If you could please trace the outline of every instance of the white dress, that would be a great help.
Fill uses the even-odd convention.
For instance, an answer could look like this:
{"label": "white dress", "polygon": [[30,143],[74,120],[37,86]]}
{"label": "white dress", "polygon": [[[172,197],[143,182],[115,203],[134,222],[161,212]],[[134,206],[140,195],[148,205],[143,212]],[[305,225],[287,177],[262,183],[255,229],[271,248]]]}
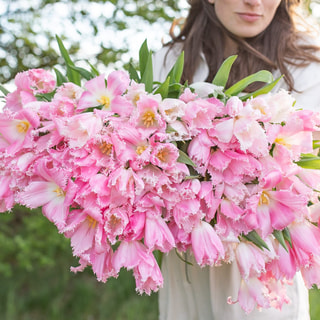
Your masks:
{"label": "white dress", "polygon": [[[163,257],[162,270],[165,284],[159,293],[159,304],[160,320],[271,320],[310,320],[309,309],[308,293],[300,273],[295,277],[293,285],[288,288],[288,295],[291,300],[291,304],[283,306],[281,311],[274,309],[255,310],[249,314],[245,313],[237,303],[233,305],[227,304],[227,299],[230,295],[234,301],[237,297],[240,280],[240,274],[236,263],[223,265],[219,267],[209,267],[201,268],[195,263],[191,266],[182,261],[174,251]],[[294,79],[295,87],[302,92],[292,94],[296,100],[296,105],[311,110],[320,110],[320,63],[312,63],[308,66],[303,68],[291,67],[290,71]],[[170,51],[165,47],[154,55],[154,79],[162,82],[180,53],[181,46],[177,45]],[[203,55],[193,78],[193,82],[204,81],[208,73],[208,68]],[[274,89],[275,92],[281,88],[288,89],[282,78]],[[188,258],[194,261],[193,257]],[[281,74],[277,73],[275,77]]]}

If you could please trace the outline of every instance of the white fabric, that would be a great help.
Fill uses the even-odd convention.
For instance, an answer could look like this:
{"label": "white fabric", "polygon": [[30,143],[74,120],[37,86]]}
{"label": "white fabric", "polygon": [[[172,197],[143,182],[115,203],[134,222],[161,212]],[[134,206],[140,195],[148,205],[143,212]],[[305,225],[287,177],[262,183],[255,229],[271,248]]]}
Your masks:
{"label": "white fabric", "polygon": [[[191,266],[182,261],[174,251],[163,258],[162,271],[164,279],[164,287],[160,290],[159,299],[160,320],[262,320],[310,320],[309,311],[308,291],[304,285],[303,280],[300,274],[295,277],[293,285],[288,287],[288,294],[292,303],[283,307],[281,311],[274,309],[255,310],[247,316],[238,303],[231,305],[227,305],[227,299],[230,295],[234,301],[237,297],[240,275],[236,263],[219,267],[209,267],[201,268],[195,263]],[[320,111],[320,63],[312,63],[308,66],[303,68],[290,67],[291,72],[295,82],[295,88],[301,92],[293,92],[296,102],[296,106]],[[181,46],[176,46],[171,50],[165,47],[154,55],[154,78],[158,81],[163,81],[173,65],[181,50]],[[195,82],[206,80],[208,68],[203,55],[193,80]],[[288,89],[282,78],[274,90],[275,92],[281,88]]]}

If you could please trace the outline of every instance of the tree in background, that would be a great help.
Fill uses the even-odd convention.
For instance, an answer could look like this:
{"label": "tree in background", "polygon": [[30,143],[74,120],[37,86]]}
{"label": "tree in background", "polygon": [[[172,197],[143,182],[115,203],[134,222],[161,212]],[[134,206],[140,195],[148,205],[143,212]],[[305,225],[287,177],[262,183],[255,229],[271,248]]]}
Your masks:
{"label": "tree in background", "polygon": [[118,68],[129,62],[133,50],[137,52],[145,37],[149,36],[151,40],[155,37],[160,44],[159,33],[161,29],[163,34],[168,33],[171,23],[175,17],[181,15],[181,1],[169,0],[102,0],[98,1],[82,0],[64,0],[60,1],[52,0],[0,0],[0,83],[4,84],[12,79],[17,72],[32,68],[51,67],[61,62],[58,53],[55,37],[56,33],[62,38],[72,58],[87,59],[96,66],[103,65],[111,65]]}

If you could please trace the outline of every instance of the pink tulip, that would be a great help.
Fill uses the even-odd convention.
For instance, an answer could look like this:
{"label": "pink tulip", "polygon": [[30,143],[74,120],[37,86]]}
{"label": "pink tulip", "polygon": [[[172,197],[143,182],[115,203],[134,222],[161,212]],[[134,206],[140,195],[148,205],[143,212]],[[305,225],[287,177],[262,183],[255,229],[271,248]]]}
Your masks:
{"label": "pink tulip", "polygon": [[191,240],[193,253],[198,264],[202,267],[206,265],[212,266],[220,263],[223,258],[225,253],[224,248],[220,239],[213,228],[210,224],[204,221],[200,221],[193,229],[191,233]]}

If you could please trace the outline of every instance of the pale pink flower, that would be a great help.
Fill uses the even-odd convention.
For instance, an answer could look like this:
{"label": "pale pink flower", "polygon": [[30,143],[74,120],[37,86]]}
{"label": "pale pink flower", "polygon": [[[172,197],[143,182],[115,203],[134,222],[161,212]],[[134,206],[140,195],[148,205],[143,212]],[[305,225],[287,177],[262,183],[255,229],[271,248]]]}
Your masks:
{"label": "pale pink flower", "polygon": [[33,139],[32,134],[32,130],[36,128],[40,125],[40,121],[39,117],[36,113],[31,110],[24,109],[15,114],[14,119],[6,117],[2,114],[0,117],[0,132],[6,141],[7,140],[10,145],[8,145],[7,151],[9,154],[13,154],[20,150],[22,147],[27,148],[32,146]]}
{"label": "pale pink flower", "polygon": [[[293,248],[295,251],[296,255],[302,251],[309,255],[320,255],[320,229],[312,224],[305,220],[304,222],[296,223],[292,223],[289,227],[290,234],[292,240]],[[303,263],[305,261],[299,261]]]}
{"label": "pale pink flower", "polygon": [[159,111],[166,122],[169,123],[176,122],[177,118],[181,118],[185,113],[186,104],[181,100],[169,98],[165,98],[159,105]]}
{"label": "pale pink flower", "polygon": [[191,233],[191,240],[193,253],[198,264],[202,267],[206,265],[212,266],[220,263],[223,258],[225,253],[224,248],[221,241],[219,237],[216,233],[213,227],[208,223],[204,221],[200,221],[193,229]]}
{"label": "pale pink flower", "polygon": [[156,143],[152,145],[152,151],[150,157],[150,161],[152,164],[157,166],[165,170],[175,166],[177,160],[179,156],[179,152],[177,147],[170,143]]}
{"label": "pale pink flower", "polygon": [[254,277],[245,280],[241,280],[241,284],[238,295],[238,301],[243,310],[247,313],[252,312],[255,307],[266,308],[270,308],[270,303],[267,297],[268,290],[261,281]]}
{"label": "pale pink flower", "polygon": [[173,236],[171,232],[166,223],[162,217],[149,212],[147,212],[146,215],[145,228],[144,243],[149,250],[150,251],[159,250],[162,252],[169,252],[175,245],[175,241]]}
{"label": "pale pink flower", "polygon": [[184,252],[188,249],[191,248],[191,234],[190,232],[186,232],[183,228],[179,228],[175,222],[173,221],[171,221],[168,225],[169,228],[175,240],[175,245],[178,251]]}
{"label": "pale pink flower", "polygon": [[253,244],[245,242],[240,242],[236,249],[236,258],[237,262],[242,278],[246,280],[250,277],[259,277],[261,273],[265,272],[265,261],[264,252],[257,247]]}
{"label": "pale pink flower", "polygon": [[272,228],[266,227],[268,226],[263,227],[264,223],[269,220],[268,215],[270,216],[270,223],[273,229],[281,230],[285,228],[305,211],[307,206],[307,198],[303,195],[294,194],[288,190],[273,191],[269,190],[266,190],[261,192],[258,204],[256,210],[258,216],[258,220],[263,230],[270,232]]}
{"label": "pale pink flower", "polygon": [[146,247],[139,241],[122,241],[117,249],[114,254],[112,263],[116,271],[119,272],[122,267],[124,267],[130,270],[136,267],[144,260],[147,262],[150,261],[151,254],[149,254]]}
{"label": "pale pink flower", "polygon": [[73,253],[78,256],[91,249],[94,247],[97,233],[103,229],[103,220],[101,214],[97,214],[93,217],[87,213],[83,210],[73,210],[68,216],[68,218],[66,222],[66,226],[63,231],[66,237],[71,239],[71,245],[73,249]]}
{"label": "pale pink flower", "polygon": [[45,163],[41,163],[36,167],[35,175],[38,176],[37,180],[31,181],[27,187],[19,194],[19,201],[23,204],[30,208],[42,207],[44,215],[51,221],[55,223],[60,231],[65,226],[68,213],[69,213],[69,208],[73,201],[77,188],[75,184],[69,179],[65,172],[58,169],[48,169]]}
{"label": "pale pink flower", "polygon": [[236,96],[234,96],[229,99],[228,100],[225,107],[225,110],[228,115],[232,117],[239,115],[243,108],[243,102]]}
{"label": "pale pink flower", "polygon": [[193,100],[197,99],[198,95],[197,94],[192,92],[190,88],[186,88],[182,94],[180,95],[179,99],[186,103],[190,102],[191,101],[195,101]]}
{"label": "pale pink flower", "polygon": [[245,211],[233,202],[227,199],[223,199],[221,200],[220,209],[220,213],[224,214],[227,217],[232,219],[236,221],[240,219],[243,215]]}
{"label": "pale pink flower", "polygon": [[[55,79],[51,73],[51,72],[47,71],[43,69],[31,69],[25,72],[28,78],[29,82],[29,87],[31,91],[35,94],[43,93],[47,93],[51,92],[55,89],[56,83]],[[16,82],[17,87],[20,88],[20,80],[18,83]],[[25,80],[24,83],[22,87],[23,89],[25,85]]]}
{"label": "pale pink flower", "polygon": [[110,201],[114,207],[127,203],[133,204],[136,196],[141,194],[143,190],[144,186],[143,180],[130,168],[127,169],[122,167],[119,167],[111,173],[109,177],[109,181],[108,185],[111,190]]}
{"label": "pale pink flower", "polygon": [[176,141],[189,140],[191,139],[191,135],[188,128],[185,123],[179,120],[176,120],[176,121],[169,123],[171,124],[167,126],[167,134],[170,141]]}
{"label": "pale pink flower", "polygon": [[201,129],[209,129],[212,125],[212,121],[216,114],[216,110],[215,105],[210,103],[206,100],[198,99],[199,100],[192,101],[187,103],[185,111],[185,115],[182,118],[183,121],[187,123],[190,128],[191,132],[197,132]]}
{"label": "pale pink flower", "polygon": [[132,116],[130,122],[141,131],[143,138],[149,137],[149,136],[157,131],[164,132],[166,127],[166,123],[162,118],[158,111],[159,104],[161,100],[160,96],[151,96],[143,95],[137,102],[137,107]]}
{"label": "pale pink flower", "polygon": [[200,210],[200,201],[197,199],[184,199],[177,203],[176,203],[173,209],[173,216],[175,223],[179,226],[177,227],[182,228],[187,232],[191,232],[198,223],[201,218],[203,214]]}
{"label": "pale pink flower", "polygon": [[142,259],[140,263],[133,269],[133,273],[136,281],[136,291],[141,294],[145,292],[146,294],[150,295],[152,291],[156,291],[163,286],[163,278],[159,267],[153,255],[149,255],[147,259]]}
{"label": "pale pink flower", "polygon": [[15,201],[14,200],[14,193],[11,189],[10,186],[11,180],[12,182],[12,177],[8,175],[2,175],[4,176],[0,176],[0,212],[3,212],[11,210],[14,205]]}
{"label": "pale pink flower", "polygon": [[304,280],[305,284],[308,289],[312,289],[313,285],[316,285],[318,288],[320,285],[320,259],[319,255],[314,255],[311,260],[311,261],[310,265],[307,265],[301,268],[301,273]]}
{"label": "pale pink flower", "polygon": [[111,244],[115,244],[117,241],[119,236],[123,234],[126,227],[129,222],[129,218],[128,216],[127,209],[124,205],[124,207],[118,207],[107,209],[104,212],[104,218],[105,222],[104,229]]}
{"label": "pale pink flower", "polygon": [[64,83],[59,87],[58,87],[54,96],[54,100],[57,99],[62,99],[67,98],[71,100],[74,104],[78,103],[79,99],[80,99],[82,94],[84,91],[84,89],[73,83],[69,82],[65,83]]}
{"label": "pale pink flower", "polygon": [[8,93],[6,97],[6,103],[4,109],[7,109],[16,112],[24,108],[24,106],[31,102],[32,102],[37,100],[33,93],[26,91],[20,90],[16,90],[11,93]]}
{"label": "pale pink flower", "polygon": [[282,89],[278,92],[274,94],[270,94],[265,97],[267,101],[268,109],[265,113],[269,113],[271,115],[270,122],[277,123],[279,123],[286,122],[289,116],[295,111],[293,107],[295,100],[292,95],[291,95],[286,91]]}
{"label": "pale pink flower", "polygon": [[188,147],[188,154],[191,158],[197,165],[197,169],[203,176],[205,172],[206,171],[209,160],[212,156],[211,148],[213,144],[207,133],[207,131],[203,130],[201,130],[199,134],[192,139]]}
{"label": "pale pink flower", "polygon": [[71,117],[65,118],[55,118],[54,121],[57,127],[59,134],[67,139],[69,143],[70,148],[80,148],[84,146],[90,139],[95,137],[101,130],[103,126],[103,122],[98,116],[93,113],[88,112],[81,114],[75,115]]}
{"label": "pale pink flower", "polygon": [[126,93],[125,94],[126,99],[128,99],[132,104],[136,106],[137,102],[140,98],[141,95],[145,95],[146,93],[145,88],[145,84],[143,83],[137,83],[133,80],[132,79]]}
{"label": "pale pink flower", "polygon": [[102,106],[103,110],[111,110],[112,112],[113,105],[118,104],[117,100],[119,99],[125,104],[125,99],[120,96],[126,91],[126,90],[129,85],[129,77],[127,73],[123,71],[114,71],[110,73],[107,79],[107,86],[105,82],[105,77],[103,74],[96,77],[88,81],[85,85],[87,91],[84,92],[81,97],[78,104],[78,109],[81,110],[94,107]]}
{"label": "pale pink flower", "polygon": [[278,132],[273,142],[275,143],[274,154],[282,152],[282,148],[278,150],[279,146],[286,148],[290,153],[290,158],[293,160],[299,160],[301,153],[310,153],[313,151],[312,140],[312,131],[303,131],[303,128],[301,128],[301,124],[292,121],[284,126],[278,126]]}
{"label": "pale pink flower", "polygon": [[[234,136],[238,141],[240,145],[241,150],[250,152],[256,156],[262,156],[268,154],[268,144],[267,137],[265,132],[261,126],[257,121],[258,115],[251,109],[247,106],[241,109],[241,108],[235,106],[232,111],[234,117],[226,120],[224,119],[219,122],[215,124],[214,131],[219,141],[226,143],[232,142],[231,141]],[[239,111],[239,114],[236,114],[236,111]]]}

